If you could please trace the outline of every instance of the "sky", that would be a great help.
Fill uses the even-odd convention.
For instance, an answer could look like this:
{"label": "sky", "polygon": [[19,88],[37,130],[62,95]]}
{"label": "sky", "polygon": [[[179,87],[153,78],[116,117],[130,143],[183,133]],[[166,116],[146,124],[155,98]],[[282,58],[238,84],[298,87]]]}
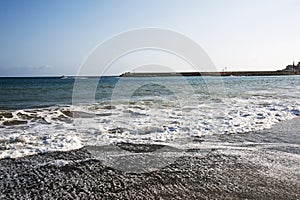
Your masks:
{"label": "sky", "polygon": [[[176,31],[187,36],[199,44],[210,57],[219,71],[226,67],[229,71],[242,70],[274,70],[281,69],[295,61],[300,61],[300,28],[299,24],[300,18],[300,0],[166,0],[55,0],[0,0],[0,76],[41,76],[66,75],[76,75],[81,65],[95,47],[115,35],[134,29],[149,27],[156,27]],[[127,70],[120,61],[118,66],[109,73],[117,74]]]}

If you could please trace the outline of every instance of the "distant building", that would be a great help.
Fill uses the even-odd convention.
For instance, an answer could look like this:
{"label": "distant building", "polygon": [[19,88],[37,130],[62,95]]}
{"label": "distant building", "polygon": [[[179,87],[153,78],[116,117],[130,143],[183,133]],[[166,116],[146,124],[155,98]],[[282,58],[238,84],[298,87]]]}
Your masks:
{"label": "distant building", "polygon": [[299,61],[296,67],[295,65],[295,69],[296,71],[300,71],[300,63]]}
{"label": "distant building", "polygon": [[292,72],[300,71],[300,63],[299,61],[297,65],[294,64],[294,61],[293,64],[294,65],[289,65],[285,67],[287,68],[283,69],[283,71],[287,71]]}

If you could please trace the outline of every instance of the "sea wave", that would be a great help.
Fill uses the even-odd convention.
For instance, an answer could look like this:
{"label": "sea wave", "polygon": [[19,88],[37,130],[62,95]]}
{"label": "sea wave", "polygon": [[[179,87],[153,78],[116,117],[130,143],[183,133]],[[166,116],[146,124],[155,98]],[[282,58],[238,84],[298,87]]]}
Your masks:
{"label": "sea wave", "polygon": [[91,104],[69,105],[64,105],[35,109],[24,109],[12,111],[0,111],[0,158],[17,157],[51,151],[63,151],[80,148],[89,145],[102,145],[115,144],[123,142],[136,143],[162,143],[179,147],[185,141],[185,145],[207,135],[222,134],[234,134],[258,131],[269,128],[282,121],[291,119],[300,115],[300,104],[294,99],[270,98],[265,95],[252,95],[245,98],[229,97],[205,99],[200,99],[198,103],[182,105],[176,99],[156,98],[131,101],[101,102]]}

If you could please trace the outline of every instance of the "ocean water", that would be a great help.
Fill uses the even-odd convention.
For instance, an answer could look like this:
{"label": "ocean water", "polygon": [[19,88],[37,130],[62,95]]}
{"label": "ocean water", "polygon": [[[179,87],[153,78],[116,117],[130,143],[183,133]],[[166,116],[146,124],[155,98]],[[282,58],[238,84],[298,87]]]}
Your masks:
{"label": "ocean water", "polygon": [[[95,93],[95,98],[89,101],[72,100],[75,77],[55,78],[0,78],[0,158],[19,157],[38,153],[58,150],[63,151],[80,148],[87,145],[99,146],[124,142],[128,143],[161,144],[177,147],[195,145],[194,142],[208,135],[251,133],[270,128],[276,124],[300,116],[300,76],[277,76],[272,77],[140,77],[132,78],[102,77],[98,82],[98,78],[80,77],[81,89],[77,94],[84,100],[91,90]],[[98,84],[96,90],[90,87],[96,80]]]}

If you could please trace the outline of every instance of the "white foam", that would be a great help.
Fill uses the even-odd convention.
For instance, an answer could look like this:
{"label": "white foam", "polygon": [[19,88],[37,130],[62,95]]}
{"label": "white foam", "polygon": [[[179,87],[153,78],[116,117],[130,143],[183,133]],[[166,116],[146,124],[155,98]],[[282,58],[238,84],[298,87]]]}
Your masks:
{"label": "white foam", "polygon": [[[218,99],[199,99],[199,103],[188,104],[184,107],[174,99],[166,98],[154,98],[150,101],[143,97],[140,101],[132,102],[121,101],[113,102],[113,109],[107,109],[108,104],[104,102],[92,104],[85,104],[74,106],[56,106],[43,109],[19,110],[12,112],[14,118],[10,119],[4,118],[0,121],[0,158],[13,157],[17,157],[51,151],[64,151],[80,148],[85,145],[101,145],[122,142],[149,143],[173,143],[181,138],[188,138],[198,136],[217,134],[242,133],[261,130],[272,127],[275,124],[285,120],[291,119],[299,115],[300,106],[297,96],[292,94],[287,99],[279,96],[274,97],[275,94],[262,94],[254,92],[250,92],[234,97],[229,97],[225,96]],[[28,124],[19,126],[4,126],[3,122],[7,120],[23,120],[18,113],[34,116],[32,119],[27,119]],[[64,111],[70,111],[84,112],[83,118],[70,118]]]}

